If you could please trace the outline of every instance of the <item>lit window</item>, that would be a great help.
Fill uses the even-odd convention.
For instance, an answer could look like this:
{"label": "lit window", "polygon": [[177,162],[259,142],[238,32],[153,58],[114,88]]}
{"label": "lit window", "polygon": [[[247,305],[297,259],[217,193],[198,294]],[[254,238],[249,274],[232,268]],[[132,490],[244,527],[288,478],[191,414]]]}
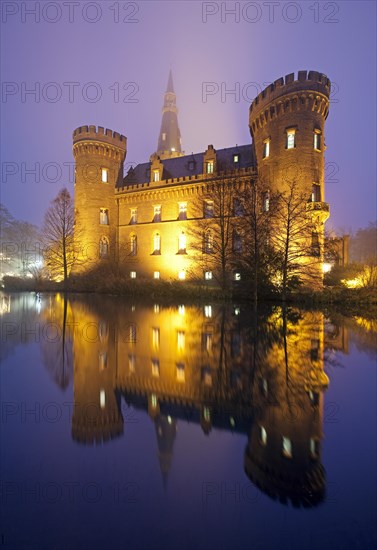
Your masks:
{"label": "lit window", "polygon": [[241,274],[239,272],[235,272],[234,275],[234,280],[236,281],[240,281],[241,279]]}
{"label": "lit window", "polygon": [[155,205],[154,208],[154,215],[153,222],[160,222],[161,220],[161,205]]}
{"label": "lit window", "polygon": [[178,253],[181,254],[186,254],[186,246],[187,242],[186,240],[186,236],[184,232],[183,232],[179,235],[178,240]]}
{"label": "lit window", "polygon": [[172,147],[171,150],[171,152],[175,152],[176,151],[175,147]]}
{"label": "lit window", "polygon": [[288,131],[287,129],[286,147],[287,149],[291,149],[295,148],[295,136],[296,130],[294,129],[289,129]]}
{"label": "lit window", "polygon": [[214,162],[213,160],[206,162],[206,173],[208,174],[212,174],[214,171]]}
{"label": "lit window", "polygon": [[212,271],[205,271],[204,276],[205,280],[212,280],[213,276]]}
{"label": "lit window", "polygon": [[108,181],[108,169],[106,168],[102,168],[101,171],[101,178],[102,182],[107,183]]}
{"label": "lit window", "polygon": [[213,201],[209,200],[205,200],[204,203],[203,212],[204,218],[213,218],[214,216],[214,205]]}
{"label": "lit window", "polygon": [[108,225],[109,223],[108,209],[101,208],[100,211],[100,224],[103,225]]}
{"label": "lit window", "polygon": [[154,313],[156,313],[156,314],[160,312],[160,308],[159,304],[154,304]]}
{"label": "lit window", "polygon": [[105,236],[100,240],[99,247],[99,254],[101,258],[105,258],[108,257],[109,251],[109,243]]}
{"label": "lit window", "polygon": [[153,181],[156,182],[160,181],[160,172],[157,168],[156,170],[153,170]]}
{"label": "lit window", "polygon": [[262,426],[260,426],[260,432],[259,437],[260,435],[260,440],[261,444],[265,446],[267,443],[267,434],[266,429]]}
{"label": "lit window", "polygon": [[282,438],[282,455],[288,458],[292,458],[292,444],[290,439],[284,436]]}
{"label": "lit window", "polygon": [[107,352],[100,352],[99,355],[99,368],[101,371],[106,369],[107,367],[107,361],[108,355],[107,357]]}
{"label": "lit window", "polygon": [[178,307],[178,311],[179,315],[184,315],[185,313],[185,306],[183,305],[179,305]]}
{"label": "lit window", "polygon": [[317,130],[314,131],[313,145],[314,149],[318,151],[322,150],[321,149],[321,132]]}
{"label": "lit window", "polygon": [[157,327],[153,327],[152,330],[152,344],[154,349],[158,349],[160,344],[160,329]]}
{"label": "lit window", "polygon": [[100,397],[99,395],[100,401],[100,405],[101,409],[104,409],[106,404],[106,396],[105,391],[106,390],[102,389],[100,391]]}
{"label": "lit window", "polygon": [[160,272],[158,271],[154,271],[153,278],[156,279],[160,279]]}
{"label": "lit window", "polygon": [[311,438],[310,441],[310,453],[313,458],[318,457],[319,453],[319,442],[317,439]]}
{"label": "lit window", "polygon": [[177,363],[176,367],[177,381],[181,382],[185,382],[185,371],[184,364],[182,363]]}
{"label": "lit window", "polygon": [[130,237],[130,251],[131,255],[136,255],[137,253],[137,237],[135,234],[131,234]]}
{"label": "lit window", "polygon": [[152,359],[151,368],[152,366],[152,376],[157,377],[161,376],[160,375],[160,367],[159,360],[157,359]]}
{"label": "lit window", "polygon": [[130,278],[135,279],[136,279],[137,275],[136,271],[131,271],[130,274]]}
{"label": "lit window", "polygon": [[261,385],[261,390],[264,395],[267,396],[268,392],[268,383],[266,379],[267,378],[262,378]]}
{"label": "lit window", "polygon": [[209,254],[211,254],[213,251],[213,232],[212,230],[208,230],[205,232],[204,241],[204,253]]}
{"label": "lit window", "polygon": [[268,158],[270,155],[270,139],[268,139],[263,142],[263,158]]}
{"label": "lit window", "polygon": [[177,334],[177,349],[179,350],[183,350],[185,347],[185,332],[183,331],[178,331]]}
{"label": "lit window", "polygon": [[210,421],[210,409],[208,407],[204,407],[203,416],[205,421],[208,422]]}
{"label": "lit window", "polygon": [[211,318],[212,316],[212,306],[210,305],[205,305],[204,308],[204,314],[206,318]]}
{"label": "lit window", "polygon": [[186,276],[186,274],[184,270],[182,270],[178,272],[178,279],[181,280],[185,280]]}
{"label": "lit window", "polygon": [[159,233],[156,233],[153,238],[153,242],[154,254],[160,254],[161,252],[161,237]]}
{"label": "lit window", "polygon": [[151,398],[151,402],[152,408],[156,408],[157,406],[157,396],[154,394],[152,394]]}
{"label": "lit window", "polygon": [[234,163],[238,163],[239,161],[239,156],[238,154],[234,154],[233,157],[233,161]]}
{"label": "lit window", "polygon": [[166,139],[166,133],[162,133],[162,140],[165,141]]}
{"label": "lit window", "polygon": [[321,200],[321,192],[320,185],[316,183],[312,185],[312,192],[311,196],[312,202],[320,202]]}
{"label": "lit window", "polygon": [[240,315],[240,309],[239,307],[235,307],[234,310],[234,315],[236,316]]}
{"label": "lit window", "polygon": [[180,203],[179,204],[179,212],[178,219],[181,220],[186,220],[187,218],[187,204],[186,202],[182,202]]}
{"label": "lit window", "polygon": [[129,371],[130,373],[134,373],[136,368],[136,356],[133,354],[129,354],[128,357],[128,361]]}
{"label": "lit window", "polygon": [[136,224],[137,222],[137,208],[133,208],[132,207],[131,212],[130,224]]}

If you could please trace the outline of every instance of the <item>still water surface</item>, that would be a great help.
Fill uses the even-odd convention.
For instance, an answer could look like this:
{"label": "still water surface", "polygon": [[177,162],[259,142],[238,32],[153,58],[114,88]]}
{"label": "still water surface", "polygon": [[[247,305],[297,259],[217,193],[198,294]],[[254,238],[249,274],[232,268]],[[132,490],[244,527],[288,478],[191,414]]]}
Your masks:
{"label": "still water surface", "polygon": [[230,306],[144,303],[108,296],[56,295],[0,294],[2,318],[1,384],[1,540],[3,549],[176,549],[323,549],[328,548],[371,549],[376,547],[376,386],[377,322],[358,316],[346,317],[339,313],[265,306],[255,312],[250,305],[234,304]]}

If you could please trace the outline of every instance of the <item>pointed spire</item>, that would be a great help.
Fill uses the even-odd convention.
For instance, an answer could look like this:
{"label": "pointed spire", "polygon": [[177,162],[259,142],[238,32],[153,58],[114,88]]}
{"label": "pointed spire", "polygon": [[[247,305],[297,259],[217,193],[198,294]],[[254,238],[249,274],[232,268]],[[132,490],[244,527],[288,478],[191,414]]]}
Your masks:
{"label": "pointed spire", "polygon": [[162,118],[161,127],[158,140],[157,154],[162,159],[178,157],[183,155],[181,148],[181,137],[178,122],[176,102],[176,96],[173,83],[172,70],[170,69],[168,78],[167,89],[164,95],[164,103],[162,111]]}
{"label": "pointed spire", "polygon": [[172,74],[172,70],[170,69],[169,73],[168,82],[167,86],[166,93],[174,93],[173,79]]}

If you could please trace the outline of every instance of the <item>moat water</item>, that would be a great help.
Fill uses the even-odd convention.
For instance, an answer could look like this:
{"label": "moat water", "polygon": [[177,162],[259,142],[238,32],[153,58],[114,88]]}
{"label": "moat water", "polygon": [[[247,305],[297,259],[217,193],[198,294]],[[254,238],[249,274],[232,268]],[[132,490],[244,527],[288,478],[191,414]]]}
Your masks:
{"label": "moat water", "polygon": [[5,549],[244,549],[371,549],[376,547],[376,390],[377,320],[335,312],[266,305],[255,310],[248,304],[184,304],[142,303],[112,296],[27,294],[0,294],[2,319],[1,378],[1,547]]}

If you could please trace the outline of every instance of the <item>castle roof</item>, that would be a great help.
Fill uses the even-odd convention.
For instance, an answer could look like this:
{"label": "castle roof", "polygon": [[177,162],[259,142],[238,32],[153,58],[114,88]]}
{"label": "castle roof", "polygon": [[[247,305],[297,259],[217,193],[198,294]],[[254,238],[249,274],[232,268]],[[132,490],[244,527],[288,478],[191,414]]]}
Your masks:
{"label": "castle roof", "polygon": [[[161,159],[163,166],[163,171],[162,180],[177,178],[187,176],[193,176],[203,174],[204,170],[204,152],[197,153],[168,159]],[[220,149],[216,151],[217,166],[221,169],[227,170],[232,169],[250,168],[255,166],[255,161],[251,144],[249,144]],[[145,183],[150,181],[150,172],[151,162],[139,164],[129,170],[128,174],[124,178],[122,184],[117,187],[124,187],[131,185]],[[234,164],[234,155],[238,155],[238,162]]]}

